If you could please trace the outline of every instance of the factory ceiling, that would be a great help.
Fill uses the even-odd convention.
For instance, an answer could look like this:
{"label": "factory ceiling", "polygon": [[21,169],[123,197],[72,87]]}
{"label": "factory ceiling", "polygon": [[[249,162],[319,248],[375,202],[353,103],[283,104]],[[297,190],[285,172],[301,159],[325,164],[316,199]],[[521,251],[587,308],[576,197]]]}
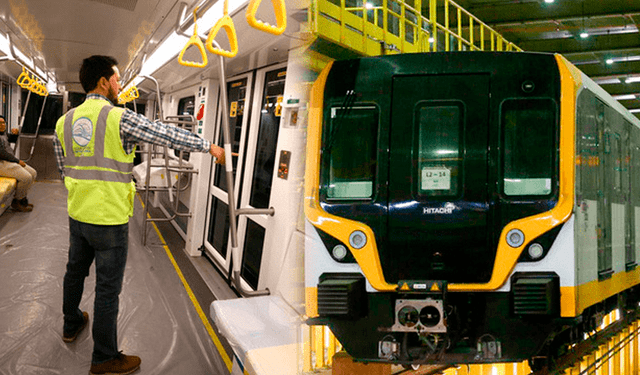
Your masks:
{"label": "factory ceiling", "polygon": [[598,83],[624,106],[631,110],[637,109],[636,116],[640,116],[640,6],[639,0],[461,0],[456,2],[523,50],[560,53]]}

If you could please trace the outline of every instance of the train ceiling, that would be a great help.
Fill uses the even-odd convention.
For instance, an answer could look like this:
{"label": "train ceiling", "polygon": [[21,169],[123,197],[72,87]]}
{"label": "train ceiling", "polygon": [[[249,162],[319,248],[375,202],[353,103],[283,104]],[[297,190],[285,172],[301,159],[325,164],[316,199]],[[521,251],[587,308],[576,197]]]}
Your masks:
{"label": "train ceiling", "polygon": [[[177,26],[181,2],[190,10],[197,4],[202,4],[203,0],[0,0],[0,38],[10,34],[12,44],[30,56],[34,56],[38,67],[54,73],[60,86],[69,91],[83,92],[79,82],[78,73],[83,58],[96,54],[113,56],[118,60],[121,73],[126,77],[126,67],[139,68],[146,52],[149,56]],[[244,18],[245,5],[230,14],[235,24],[239,47],[238,55],[234,59],[234,68],[249,70],[258,62],[267,64],[285,60],[290,46],[286,37],[279,38],[250,28]],[[209,54],[209,62],[207,69],[187,68],[172,60],[162,68],[165,80],[160,82],[162,91],[167,90],[188,80],[194,81],[218,75],[214,55]],[[0,62],[0,75],[17,77],[21,69],[17,63]],[[268,6],[260,6],[256,17],[268,21],[273,12],[270,1],[264,1]],[[185,55],[185,60],[202,61],[194,46]],[[290,19],[286,33],[299,31]],[[225,48],[226,36],[216,38]],[[207,30],[200,28],[199,33],[206,36]],[[211,5],[223,0],[212,0]],[[263,49],[262,55],[256,52]]]}
{"label": "train ceiling", "polygon": [[[460,0],[456,2],[503,35],[507,39],[526,51],[556,52],[562,54],[616,98],[628,109],[640,109],[640,35],[639,31],[640,17],[640,0],[557,0],[550,2],[543,0]],[[636,82],[625,83],[631,77],[638,77]],[[581,35],[584,31],[589,35]]]}
{"label": "train ceiling", "polygon": [[[142,46],[144,42],[156,42],[168,32],[168,26],[174,27],[177,16],[177,1],[173,0],[66,0],[62,1],[40,0],[1,0],[0,5],[0,32],[11,36],[12,43],[28,55],[36,57],[36,65],[42,68],[46,67],[54,73],[59,83],[69,90],[82,92],[78,77],[78,72],[83,58],[94,54],[111,55],[119,61],[121,67],[126,65]],[[163,22],[169,19],[174,22]],[[190,3],[196,0],[186,0]]]}

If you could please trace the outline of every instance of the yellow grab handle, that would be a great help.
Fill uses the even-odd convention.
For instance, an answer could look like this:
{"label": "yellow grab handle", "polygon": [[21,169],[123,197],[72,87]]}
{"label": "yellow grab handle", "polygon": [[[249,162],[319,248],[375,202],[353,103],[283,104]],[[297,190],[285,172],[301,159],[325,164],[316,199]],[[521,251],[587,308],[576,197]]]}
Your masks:
{"label": "yellow grab handle", "polygon": [[139,97],[139,93],[136,86],[132,86],[130,90],[130,94],[132,98],[133,99],[137,99]]}
{"label": "yellow grab handle", "polygon": [[[197,67],[199,68],[207,66],[208,61],[204,46],[198,34],[197,29],[197,13],[198,7],[196,7],[193,12],[194,24],[194,29],[193,34],[185,46],[180,53],[178,59],[179,64],[190,67]],[[185,52],[192,44],[197,46],[202,58],[202,63],[192,62],[183,60],[183,56]]]}
{"label": "yellow grab handle", "polygon": [[36,94],[43,96],[44,96],[48,95],[48,91],[46,88],[46,87],[43,82],[38,82],[36,88]]}
{"label": "yellow grab handle", "polygon": [[[179,64],[184,66],[201,68],[206,66],[208,62],[206,52],[203,44],[200,38],[197,33],[197,26],[198,25],[194,24],[194,33],[180,53],[178,59]],[[203,62],[199,63],[191,61],[184,61],[183,56],[185,52],[191,45],[196,45],[202,57]]]}
{"label": "yellow grab handle", "polygon": [[17,81],[16,81],[19,86],[23,88],[27,88],[31,83],[32,80],[28,73],[24,69],[17,79]]}
{"label": "yellow grab handle", "polygon": [[265,22],[256,19],[255,16],[258,8],[262,0],[251,0],[247,8],[246,17],[248,24],[253,27],[262,31],[276,35],[282,34],[286,28],[286,13],[285,0],[271,0],[274,9],[277,25],[275,26]]}
{"label": "yellow grab handle", "polygon": [[[232,20],[230,16],[225,12],[225,15],[220,19],[217,22],[211,30],[206,41],[206,47],[208,51],[212,53],[230,58],[235,57],[238,51],[238,46],[237,37],[234,25]],[[230,47],[230,52],[213,46],[213,41],[220,29],[220,28],[224,28],[226,32],[229,41]],[[226,11],[226,0],[225,2],[225,9]]]}
{"label": "yellow grab handle", "polygon": [[44,96],[48,96],[48,94],[49,94],[47,89],[45,85],[43,84],[41,84],[41,94],[39,95]]}
{"label": "yellow grab handle", "polygon": [[32,78],[29,84],[28,84],[26,88],[31,91],[34,92],[35,89],[39,83],[37,80],[33,79]]}

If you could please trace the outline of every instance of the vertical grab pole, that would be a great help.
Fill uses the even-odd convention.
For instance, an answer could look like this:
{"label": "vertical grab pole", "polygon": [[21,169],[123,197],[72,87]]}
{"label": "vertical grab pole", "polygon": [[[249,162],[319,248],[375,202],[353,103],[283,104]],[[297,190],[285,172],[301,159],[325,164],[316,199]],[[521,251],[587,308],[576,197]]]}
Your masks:
{"label": "vertical grab pole", "polygon": [[[148,143],[147,166],[147,172],[145,180],[145,185],[146,189],[145,191],[143,225],[143,245],[146,245],[147,229],[148,205],[150,189],[149,187],[150,181],[150,171],[151,161],[153,157],[153,145]],[[157,90],[156,93],[156,105],[158,106],[158,110],[160,114],[160,118],[162,121],[163,117],[161,104],[160,99],[160,89],[159,84],[154,77],[145,75],[141,75],[140,77],[149,79],[155,82]]]}
{"label": "vertical grab pole", "polygon": [[[222,107],[222,128],[224,140],[225,164],[225,168],[227,184],[229,207],[231,239],[232,247],[232,258],[234,270],[240,272],[240,262],[236,259],[237,255],[237,241],[236,212],[234,191],[233,170],[232,154],[231,150],[227,103],[228,100],[227,95],[224,57],[220,56],[219,60],[220,74],[220,84]],[[215,47],[220,48],[217,42],[214,39]]]}
{"label": "vertical grab pole", "polygon": [[22,132],[21,131],[25,120],[27,108],[29,103],[31,92],[29,89],[28,93],[24,106],[24,107],[18,130],[19,130],[19,134],[18,139],[16,143],[15,149],[16,153],[19,152],[19,146],[21,145],[21,141],[22,135],[21,137]]}
{"label": "vertical grab pole", "polygon": [[28,137],[34,139],[30,152],[29,158],[23,161],[27,162],[31,160],[38,137],[39,133],[39,129],[40,127],[43,114],[47,99],[48,95],[47,94],[44,98],[42,107],[40,115],[38,121],[35,134],[33,137]]}

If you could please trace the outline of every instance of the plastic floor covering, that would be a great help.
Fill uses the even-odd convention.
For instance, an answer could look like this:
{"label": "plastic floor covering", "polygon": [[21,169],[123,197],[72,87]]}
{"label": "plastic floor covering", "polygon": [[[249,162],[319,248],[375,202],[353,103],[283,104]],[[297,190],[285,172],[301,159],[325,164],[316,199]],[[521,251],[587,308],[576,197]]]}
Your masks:
{"label": "plastic floor covering", "polygon": [[[66,207],[66,189],[61,182],[36,182],[29,195],[29,199],[35,206],[31,213],[23,213],[7,210],[0,218],[0,375],[88,374],[93,344],[90,325],[83,331],[75,342],[67,344],[62,341],[62,286],[68,254],[68,217]],[[142,208],[136,198],[135,216],[130,220],[128,259],[120,301],[118,324],[119,349],[126,354],[139,355],[142,360],[141,369],[134,374],[204,374],[213,375],[230,373],[206,330],[154,230],[149,231],[146,247],[142,245]],[[95,281],[95,270],[93,265],[85,284],[85,290],[80,309],[88,312],[92,324]]]}

